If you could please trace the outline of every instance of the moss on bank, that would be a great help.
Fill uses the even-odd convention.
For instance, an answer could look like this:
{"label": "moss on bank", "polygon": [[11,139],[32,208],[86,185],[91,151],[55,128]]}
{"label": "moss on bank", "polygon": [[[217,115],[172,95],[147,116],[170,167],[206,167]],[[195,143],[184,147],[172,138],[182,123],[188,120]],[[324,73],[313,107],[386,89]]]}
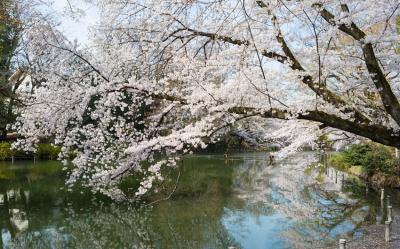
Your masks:
{"label": "moss on bank", "polygon": [[356,175],[370,182],[378,187],[386,186],[391,187],[400,187],[400,160],[394,156],[394,149],[390,147],[374,143],[359,144],[353,145],[345,151],[332,155],[328,162],[331,166],[354,175]]}

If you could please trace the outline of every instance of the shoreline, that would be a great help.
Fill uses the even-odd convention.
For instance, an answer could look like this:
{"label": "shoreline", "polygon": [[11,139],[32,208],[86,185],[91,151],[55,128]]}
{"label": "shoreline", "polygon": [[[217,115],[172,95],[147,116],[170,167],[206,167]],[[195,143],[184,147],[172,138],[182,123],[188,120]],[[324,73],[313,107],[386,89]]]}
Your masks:
{"label": "shoreline", "polygon": [[[365,233],[360,239],[348,240],[346,238],[346,249],[396,249],[400,248],[400,217],[394,217],[393,221],[391,225],[391,238],[389,242],[385,242],[384,236],[385,236],[385,224],[376,224],[365,226]],[[334,249],[338,248],[338,245],[334,246],[328,248],[330,249]]]}

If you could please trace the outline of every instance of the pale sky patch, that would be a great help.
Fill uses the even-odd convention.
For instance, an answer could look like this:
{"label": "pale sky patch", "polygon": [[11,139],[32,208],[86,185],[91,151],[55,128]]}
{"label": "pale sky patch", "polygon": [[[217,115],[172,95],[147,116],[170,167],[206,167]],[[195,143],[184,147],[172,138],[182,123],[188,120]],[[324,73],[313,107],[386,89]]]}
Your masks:
{"label": "pale sky patch", "polygon": [[[90,42],[91,37],[90,36],[89,27],[97,23],[99,19],[98,11],[96,7],[92,4],[88,3],[84,1],[70,0],[71,6],[68,4],[68,0],[54,0],[50,8],[50,11],[57,16],[60,23],[60,29],[65,35],[68,39],[72,41],[76,39],[80,43],[86,45]],[[77,12],[82,9],[83,13]],[[71,8],[72,6],[72,15],[71,12]]]}

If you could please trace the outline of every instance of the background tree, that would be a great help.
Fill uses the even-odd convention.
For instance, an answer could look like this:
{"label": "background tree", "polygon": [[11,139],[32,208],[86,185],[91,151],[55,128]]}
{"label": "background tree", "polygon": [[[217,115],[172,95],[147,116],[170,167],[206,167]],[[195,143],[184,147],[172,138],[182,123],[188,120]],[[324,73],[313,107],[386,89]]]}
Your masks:
{"label": "background tree", "polygon": [[0,70],[1,74],[0,81],[0,140],[7,138],[7,126],[13,123],[15,119],[14,107],[17,101],[16,91],[26,76],[22,65],[21,64],[21,60],[19,52],[20,39],[22,34],[24,24],[23,23],[22,16],[23,4],[16,0],[5,0],[0,3]]}
{"label": "background tree", "polygon": [[0,68],[1,75],[0,80],[0,140],[7,139],[7,133],[11,131],[16,131],[11,127],[15,121],[19,111],[24,105],[21,96],[32,91],[35,87],[45,82],[44,74],[40,73],[50,64],[49,58],[45,52],[40,50],[41,46],[34,42],[34,36],[42,36],[46,34],[53,36],[52,32],[53,28],[57,26],[54,21],[52,13],[42,13],[48,3],[46,1],[26,0],[5,0],[0,3]]}

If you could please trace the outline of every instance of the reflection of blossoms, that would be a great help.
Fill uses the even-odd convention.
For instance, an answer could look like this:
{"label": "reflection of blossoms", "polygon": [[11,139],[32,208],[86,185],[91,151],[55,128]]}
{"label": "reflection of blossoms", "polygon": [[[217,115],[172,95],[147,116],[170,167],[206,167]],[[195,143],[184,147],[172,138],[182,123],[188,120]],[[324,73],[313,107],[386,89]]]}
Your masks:
{"label": "reflection of blossoms", "polygon": [[[233,184],[234,190],[240,198],[246,200],[248,210],[254,208],[260,212],[267,211],[269,217],[273,214],[282,215],[289,227],[280,235],[288,239],[294,248],[307,248],[311,245],[320,248],[327,244],[335,242],[334,238],[339,234],[346,233],[354,233],[371,213],[369,205],[364,201],[353,198],[334,187],[335,181],[329,181],[321,184],[317,182],[314,175],[309,176],[304,173],[306,166],[302,163],[315,160],[316,154],[307,152],[297,154],[283,160],[279,160],[276,166],[266,166],[265,154],[258,154],[253,158],[248,158],[235,168]],[[237,221],[242,216],[235,210],[231,216],[238,215]],[[343,183],[337,182],[338,187]],[[238,222],[237,227],[243,226]],[[248,215],[244,211],[243,216]]]}
{"label": "reflection of blossoms", "polygon": [[64,225],[66,228],[65,232],[69,233],[72,238],[71,244],[81,248],[139,248],[137,249],[153,248],[152,243],[152,236],[149,224],[149,210],[125,207],[121,208],[114,205],[104,206],[101,209],[76,213],[73,209],[69,209],[68,213],[71,218],[67,218]]}
{"label": "reflection of blossoms", "polygon": [[51,226],[25,232],[20,234],[11,241],[10,248],[100,248],[135,248],[139,249],[154,248],[151,239],[148,216],[148,211],[134,208],[122,208],[111,205],[112,206],[103,206],[97,209],[91,208],[83,212],[78,210],[76,211],[72,208],[65,208],[65,212],[62,219],[57,219],[57,223]]}

